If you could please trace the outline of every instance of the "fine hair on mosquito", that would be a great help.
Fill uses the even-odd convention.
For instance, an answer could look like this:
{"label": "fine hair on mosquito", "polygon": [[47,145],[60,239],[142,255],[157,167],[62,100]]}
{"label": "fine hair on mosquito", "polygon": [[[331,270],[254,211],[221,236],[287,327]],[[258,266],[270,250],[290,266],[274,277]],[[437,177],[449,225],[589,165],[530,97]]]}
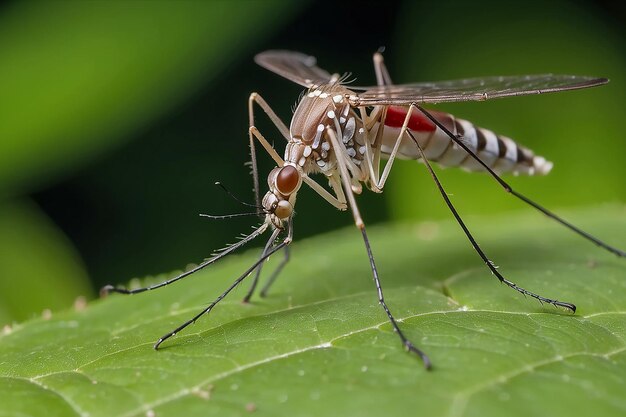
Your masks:
{"label": "fine hair on mosquito", "polygon": [[[220,250],[192,269],[158,284],[135,289],[106,285],[101,293],[134,294],[167,286],[213,264],[266,232],[270,234],[258,259],[212,302],[190,319],[157,340],[154,349],[209,312],[248,276],[253,275],[251,285],[244,298],[247,303],[256,291],[263,264],[273,253],[282,252],[283,258],[258,293],[264,297],[290,257],[289,246],[293,239],[293,217],[297,193],[303,185],[308,186],[331,205],[342,211],[350,210],[356,226],[360,232],[369,261],[378,301],[405,349],[419,357],[427,370],[433,367],[429,357],[406,336],[386,303],[379,274],[364,223],[354,196],[361,193],[364,187],[376,193],[382,192],[396,158],[417,160],[423,163],[448,208],[487,269],[502,283],[523,295],[574,313],[577,309],[573,303],[546,297],[523,288],[504,276],[481,248],[452,203],[432,166],[454,167],[488,174],[508,193],[590,242],[620,257],[626,257],[626,253],[589,234],[515,190],[502,178],[502,174],[544,175],[549,173],[552,163],[511,139],[440,111],[427,110],[422,106],[445,102],[480,101],[497,98],[581,89],[606,84],[608,79],[583,76],[543,74],[536,75],[491,77],[409,84],[393,84],[384,62],[381,49],[373,55],[377,85],[370,87],[346,86],[348,75],[331,74],[317,66],[315,58],[301,53],[281,50],[262,52],[255,57],[256,64],[306,88],[297,104],[288,127],[258,93],[252,93],[248,99],[250,167],[254,185],[255,204],[247,204],[233,195],[221,183],[215,183],[234,200],[255,210],[250,212],[220,215],[201,215],[214,220],[245,216],[261,216],[262,223],[235,243]],[[255,111],[261,108],[287,143],[282,157],[255,125]],[[259,143],[277,165],[267,176],[268,191],[261,196],[256,150]],[[312,177],[328,180],[328,190]]]}
{"label": "fine hair on mosquito", "polygon": [[242,205],[249,207],[256,208],[257,210],[252,212],[236,213],[226,214],[220,215],[204,214],[200,214],[200,217],[204,217],[215,220],[229,219],[231,218],[253,216],[259,216],[259,210],[262,210],[262,207],[254,204],[247,203],[241,200],[231,193],[229,189],[220,182],[215,182],[216,187],[217,186],[235,201]]}

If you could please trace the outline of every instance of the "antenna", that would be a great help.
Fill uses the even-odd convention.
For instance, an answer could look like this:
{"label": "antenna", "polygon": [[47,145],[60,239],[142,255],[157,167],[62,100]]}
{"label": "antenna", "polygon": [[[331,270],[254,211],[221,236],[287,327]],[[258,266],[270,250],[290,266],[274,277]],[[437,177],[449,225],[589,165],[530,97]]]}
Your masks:
{"label": "antenna", "polygon": [[199,214],[200,217],[206,217],[212,219],[224,219],[240,217],[251,216],[256,216],[259,214],[256,212],[247,212],[245,213],[236,213],[223,215]]}
{"label": "antenna", "polygon": [[[254,208],[263,210],[263,207],[258,206],[254,204],[247,203],[238,198],[231,193],[221,182],[217,181],[216,183],[215,181],[215,185],[222,189],[224,192],[234,200],[239,203],[246,206],[250,207],[254,207]],[[252,214],[258,214],[256,212]],[[208,214],[207,217],[209,217]]]}

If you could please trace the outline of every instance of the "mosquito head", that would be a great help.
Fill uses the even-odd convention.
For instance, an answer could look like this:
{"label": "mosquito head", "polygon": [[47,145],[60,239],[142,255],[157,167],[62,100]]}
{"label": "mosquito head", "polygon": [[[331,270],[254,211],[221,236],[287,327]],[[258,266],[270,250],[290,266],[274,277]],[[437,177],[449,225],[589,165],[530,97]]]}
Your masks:
{"label": "mosquito head", "polygon": [[286,164],[282,167],[278,167],[273,169],[268,176],[268,184],[270,189],[265,195],[262,202],[263,207],[267,215],[267,219],[278,228],[283,228],[283,222],[289,219],[293,213],[293,206],[295,205],[296,195],[302,183],[302,175],[294,165]]}

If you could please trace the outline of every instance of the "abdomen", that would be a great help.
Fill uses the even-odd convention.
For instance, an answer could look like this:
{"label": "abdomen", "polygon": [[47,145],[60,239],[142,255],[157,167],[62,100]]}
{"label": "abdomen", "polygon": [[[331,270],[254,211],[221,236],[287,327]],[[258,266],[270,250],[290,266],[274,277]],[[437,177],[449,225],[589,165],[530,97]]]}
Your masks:
{"label": "abdomen", "polygon": [[[456,118],[451,114],[434,111],[429,111],[439,122],[454,134],[461,136],[464,144],[476,154],[485,164],[498,173],[508,173],[532,175],[538,174],[543,175],[548,173],[552,167],[552,163],[540,156],[536,156],[531,150],[519,145],[510,138],[496,134],[489,130],[475,126],[471,122]],[[435,162],[444,167],[459,167],[468,171],[486,171],[483,167],[462,148],[452,141],[443,130],[438,127],[421,113],[416,108],[412,113],[408,127],[418,141],[429,161]],[[389,106],[382,138],[382,153],[388,156],[392,150],[400,131],[408,109],[403,107]],[[419,150],[410,137],[405,135],[398,151],[398,158],[421,160]]]}

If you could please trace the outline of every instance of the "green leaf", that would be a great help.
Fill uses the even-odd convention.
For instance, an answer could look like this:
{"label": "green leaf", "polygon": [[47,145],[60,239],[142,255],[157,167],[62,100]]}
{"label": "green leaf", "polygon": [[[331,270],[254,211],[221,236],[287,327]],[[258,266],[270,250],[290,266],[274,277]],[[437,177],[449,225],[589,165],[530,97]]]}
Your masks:
{"label": "green leaf", "polygon": [[71,244],[67,239],[33,203],[27,200],[4,202],[0,206],[0,277],[0,324],[3,325],[13,320],[21,321],[40,314],[45,310],[66,310],[79,296],[90,297],[93,293],[83,265]]}
{"label": "green leaf", "polygon": [[[626,261],[600,250],[534,212],[505,216],[466,219],[482,246],[501,267],[500,271],[529,290],[578,304],[575,316],[537,303],[497,283],[472,250],[454,222],[380,225],[369,230],[387,301],[407,335],[430,355],[435,369],[427,373],[418,359],[403,350],[377,301],[365,252],[358,231],[348,229],[293,244],[293,257],[269,297],[244,306],[240,301],[247,289],[243,287],[224,300],[211,314],[170,340],[157,353],[151,348],[156,339],[206,306],[258,257],[258,250],[235,257],[162,290],[131,296],[111,296],[78,312],[70,312],[18,326],[0,338],[0,396],[2,415],[92,416],[237,416],[255,410],[255,415],[284,416],[340,415],[511,416],[545,415],[556,416],[587,415],[618,416],[626,414],[626,270]],[[626,207],[614,206],[567,212],[566,217],[610,242],[625,245]],[[167,277],[161,275],[148,282],[158,282]]]}

